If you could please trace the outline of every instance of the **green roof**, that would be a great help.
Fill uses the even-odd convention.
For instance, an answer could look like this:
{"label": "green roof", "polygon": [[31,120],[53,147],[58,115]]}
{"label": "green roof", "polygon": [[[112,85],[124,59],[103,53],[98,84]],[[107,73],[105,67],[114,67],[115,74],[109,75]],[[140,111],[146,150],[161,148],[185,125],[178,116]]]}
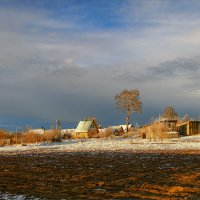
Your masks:
{"label": "green roof", "polygon": [[76,132],[88,132],[91,127],[92,124],[94,123],[95,124],[93,120],[83,120],[85,121],[80,121],[75,131]]}

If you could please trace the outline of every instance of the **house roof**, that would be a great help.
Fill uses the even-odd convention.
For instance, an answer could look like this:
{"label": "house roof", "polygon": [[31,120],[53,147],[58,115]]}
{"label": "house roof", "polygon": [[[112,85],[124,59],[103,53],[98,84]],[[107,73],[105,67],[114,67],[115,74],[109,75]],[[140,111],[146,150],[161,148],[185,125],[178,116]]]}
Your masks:
{"label": "house roof", "polygon": [[122,127],[120,125],[116,125],[114,126],[109,126],[109,128],[117,129],[121,129]]}
{"label": "house roof", "polygon": [[88,132],[92,124],[94,123],[96,127],[96,122],[95,124],[94,120],[83,120],[85,121],[80,121],[75,131],[76,132]]}
{"label": "house roof", "polygon": [[[119,125],[124,129],[122,130],[126,130],[126,125]],[[134,126],[131,124],[129,124],[128,127],[129,129]]]}

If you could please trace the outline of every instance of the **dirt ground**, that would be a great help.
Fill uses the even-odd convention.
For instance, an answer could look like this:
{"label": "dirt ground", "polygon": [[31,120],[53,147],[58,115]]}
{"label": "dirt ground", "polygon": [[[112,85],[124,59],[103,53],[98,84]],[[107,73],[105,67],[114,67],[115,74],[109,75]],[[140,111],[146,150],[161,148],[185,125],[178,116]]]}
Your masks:
{"label": "dirt ground", "polygon": [[166,200],[189,199],[196,200],[200,199],[200,154],[194,152],[186,153],[175,153],[170,152],[166,153],[152,152],[101,152],[97,153],[91,152],[82,152],[77,153],[69,152],[53,152],[51,153],[39,153],[12,155],[0,155],[0,191],[4,193],[8,192],[12,194],[22,194],[28,197],[38,197],[41,199],[50,199],[54,200],[58,199],[149,199]]}

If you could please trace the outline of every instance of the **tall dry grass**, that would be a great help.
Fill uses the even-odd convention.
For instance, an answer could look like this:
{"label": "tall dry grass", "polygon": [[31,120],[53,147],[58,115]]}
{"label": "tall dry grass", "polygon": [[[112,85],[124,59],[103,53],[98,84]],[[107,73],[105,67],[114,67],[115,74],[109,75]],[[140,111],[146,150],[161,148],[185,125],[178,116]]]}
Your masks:
{"label": "tall dry grass", "polygon": [[26,133],[22,134],[22,140],[21,140],[23,144],[34,143],[40,142],[44,142],[44,139],[42,135],[32,132],[24,132]]}
{"label": "tall dry grass", "polygon": [[22,133],[18,132],[16,133],[14,133],[10,134],[10,144],[12,145],[17,144],[21,144],[22,142]]}
{"label": "tall dry grass", "polygon": [[112,129],[108,128],[103,131],[98,133],[95,137],[98,138],[108,138],[112,136],[113,134]]}
{"label": "tall dry grass", "polygon": [[60,130],[48,130],[46,131],[42,134],[37,133],[30,131],[32,132],[27,132],[22,135],[22,139],[23,143],[30,143],[47,142],[60,142],[61,140],[62,139]]}
{"label": "tall dry grass", "polygon": [[44,134],[42,134],[44,141],[51,142],[60,142],[62,138],[61,131],[59,130],[47,130],[49,131],[45,131]]}
{"label": "tall dry grass", "polygon": [[42,134],[36,133],[37,132],[28,131],[28,130],[22,133],[18,132],[19,133],[10,133],[4,130],[0,130],[0,146],[10,145],[19,144],[39,143],[42,142],[57,142],[61,141],[62,137],[60,130],[50,130],[46,131]]}
{"label": "tall dry grass", "polygon": [[11,144],[10,143],[10,134],[5,130],[0,130],[0,145],[1,147],[7,145]]}
{"label": "tall dry grass", "polygon": [[162,140],[167,138],[168,137],[167,132],[169,131],[169,127],[166,124],[162,123],[155,123],[151,125],[146,129],[146,138],[150,139],[150,141],[162,141]]}
{"label": "tall dry grass", "polygon": [[4,139],[8,139],[9,137],[9,133],[5,130],[0,130],[0,140]]}

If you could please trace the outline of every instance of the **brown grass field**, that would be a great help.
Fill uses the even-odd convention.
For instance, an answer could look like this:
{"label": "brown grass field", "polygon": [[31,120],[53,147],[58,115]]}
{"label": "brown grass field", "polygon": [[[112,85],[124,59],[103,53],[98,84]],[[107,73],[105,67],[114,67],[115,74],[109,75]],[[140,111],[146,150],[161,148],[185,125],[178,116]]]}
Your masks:
{"label": "brown grass field", "polygon": [[22,194],[27,196],[27,200],[30,197],[37,197],[41,199],[50,199],[54,200],[58,199],[137,199],[175,200],[187,199],[196,200],[200,199],[200,154],[193,152],[171,153],[173,152],[94,152],[81,152],[77,153],[69,152],[36,153],[30,153],[14,155],[5,154],[0,155],[0,191],[4,193],[8,192],[12,194]]}

